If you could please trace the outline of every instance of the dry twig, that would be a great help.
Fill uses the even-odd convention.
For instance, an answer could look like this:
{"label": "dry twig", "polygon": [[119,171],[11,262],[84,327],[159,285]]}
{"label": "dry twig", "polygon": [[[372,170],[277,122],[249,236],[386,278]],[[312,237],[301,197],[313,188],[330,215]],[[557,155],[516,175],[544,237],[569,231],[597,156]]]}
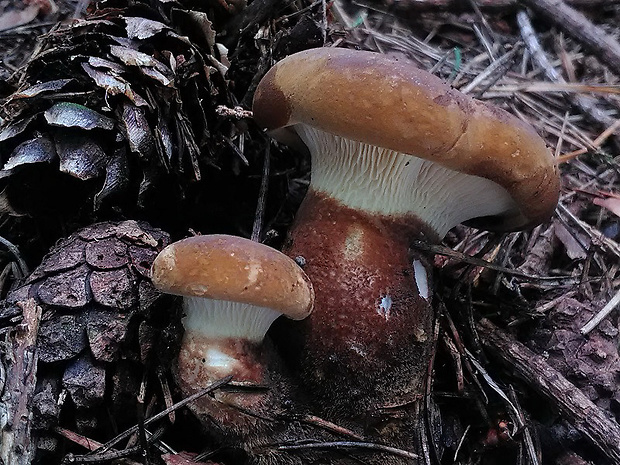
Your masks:
{"label": "dry twig", "polygon": [[[523,38],[530,53],[539,66],[543,69],[546,75],[551,81],[565,84],[565,80],[550,63],[537,38],[528,15],[524,10],[517,13],[517,21]],[[611,126],[614,123],[615,119],[605,113],[590,99],[582,95],[565,94],[568,99],[592,119],[607,127]]]}
{"label": "dry twig", "polygon": [[614,463],[620,463],[620,425],[612,421],[576,387],[548,364],[543,357],[535,354],[529,349],[493,324],[489,320],[483,319],[477,325],[480,338],[490,357],[497,359],[508,367],[534,390],[548,400],[559,412],[568,421],[594,445]]}
{"label": "dry twig", "polygon": [[599,57],[600,61],[605,64],[617,74],[620,76],[620,43],[601,28],[594,24],[584,15],[580,12],[569,6],[561,0],[519,0],[524,4],[530,7],[546,19],[556,25],[583,44]]}
{"label": "dry twig", "polygon": [[604,319],[620,304],[620,290],[619,290],[606,305],[585,325],[580,330],[583,335],[585,335],[591,332]]}
{"label": "dry twig", "polygon": [[[231,382],[232,376],[228,376],[226,377],[214,382],[210,385],[196,393],[188,397],[168,408],[151,417],[144,421],[144,425],[145,427],[154,422],[157,421],[166,416],[171,412],[176,410],[201,397]],[[138,426],[136,425],[121,433],[103,445],[101,449],[97,449],[92,453],[102,454],[124,439],[138,432]]]}
{"label": "dry twig", "polygon": [[[418,11],[441,10],[458,11],[466,8],[466,3],[461,0],[401,0],[394,5],[400,10],[407,11]],[[507,9],[518,7],[519,0],[476,0],[478,7],[484,10],[499,10],[504,11]],[[584,8],[593,7],[608,6],[620,3],[620,0],[566,0],[571,6]]]}
{"label": "dry twig", "polygon": [[486,268],[508,274],[525,280],[542,283],[555,286],[564,285],[573,285],[579,283],[579,279],[572,276],[538,276],[529,274],[516,270],[497,265],[491,262],[462,253],[441,245],[435,245],[420,241],[414,241],[411,246],[421,250],[450,257],[469,264]]}
{"label": "dry twig", "polygon": [[300,444],[282,445],[278,446],[278,450],[299,450],[322,449],[331,449],[335,450],[344,449],[358,449],[362,450],[366,449],[379,451],[410,459],[417,459],[419,456],[415,453],[380,444],[365,442],[343,441],[336,441],[332,442],[323,442]]}

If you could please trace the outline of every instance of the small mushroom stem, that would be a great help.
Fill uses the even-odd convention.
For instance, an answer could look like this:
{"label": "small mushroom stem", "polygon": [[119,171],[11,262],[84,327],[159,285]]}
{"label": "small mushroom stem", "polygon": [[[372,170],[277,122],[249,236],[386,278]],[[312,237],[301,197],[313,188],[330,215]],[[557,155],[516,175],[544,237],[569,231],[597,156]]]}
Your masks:
{"label": "small mushroom stem", "polygon": [[[215,340],[191,332],[185,333],[174,371],[177,384],[185,395],[191,395],[209,385],[212,381],[230,375],[241,384],[264,386],[269,384],[269,376],[266,371],[267,363],[263,345],[236,338],[230,338]],[[258,390],[232,395],[225,393],[219,393],[214,397],[206,396],[195,401],[189,407],[201,419],[208,417],[218,423],[237,432],[247,431],[247,418],[235,411],[235,407],[250,409],[255,409],[265,391]]]}
{"label": "small mushroom stem", "polygon": [[306,262],[304,270],[313,282],[316,299],[314,312],[307,320],[297,323],[302,340],[301,361],[304,382],[309,383],[309,390],[320,402],[327,414],[334,410],[343,412],[368,413],[390,403],[406,404],[419,399],[431,354],[434,313],[431,304],[431,271],[427,259],[409,248],[410,240],[436,238],[413,215],[389,216],[373,215],[346,207],[326,195],[310,189],[297,215],[286,250],[290,257],[303,256]]}
{"label": "small mushroom stem", "polygon": [[274,375],[281,368],[271,344],[263,340],[271,323],[281,314],[273,310],[245,304],[197,297],[184,297],[185,316],[183,323],[185,330],[177,360],[173,369],[178,386],[184,394],[191,395],[218,379],[229,375],[233,375],[233,384],[244,386],[243,392],[222,390],[212,397],[204,396],[191,404],[190,408],[201,420],[212,421],[226,428],[228,434],[246,435],[257,428],[257,419],[243,412],[264,412],[273,407],[274,399],[264,387],[274,387]]}
{"label": "small mushroom stem", "polygon": [[[182,322],[185,328],[177,363],[177,376],[180,386],[193,386],[198,390],[218,379],[232,375],[236,381],[258,384],[264,383],[265,375],[261,357],[261,347],[266,330],[274,319],[271,314],[278,314],[269,309],[257,310],[265,315],[261,324],[247,324],[248,317],[253,316],[246,307],[255,307],[244,304],[193,297],[184,298],[186,316]],[[238,308],[238,312],[242,314],[242,318],[234,318],[235,314],[229,308]],[[244,323],[241,328],[235,326],[240,320]],[[198,314],[200,305],[207,309]],[[188,301],[193,302],[189,306]]]}

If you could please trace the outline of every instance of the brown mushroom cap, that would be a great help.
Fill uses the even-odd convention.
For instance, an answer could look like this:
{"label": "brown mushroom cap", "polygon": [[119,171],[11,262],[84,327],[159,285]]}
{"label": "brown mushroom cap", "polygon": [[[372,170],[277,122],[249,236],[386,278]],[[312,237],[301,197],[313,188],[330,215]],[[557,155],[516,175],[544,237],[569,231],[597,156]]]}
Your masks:
{"label": "brown mushroom cap", "polygon": [[418,68],[410,61],[392,58],[376,53],[334,48],[318,48],[294,54],[277,63],[265,76],[256,90],[253,106],[254,116],[259,125],[271,130],[299,124],[308,125],[329,133],[433,161],[452,170],[489,179],[502,187],[512,196],[519,211],[492,218],[480,218],[472,222],[477,226],[503,230],[524,228],[541,222],[548,218],[556,206],[559,194],[559,174],[551,153],[532,127],[501,109],[473,99],[451,88],[436,77]]}
{"label": "brown mushroom cap", "polygon": [[151,270],[153,283],[162,292],[184,296],[189,296],[243,303],[275,310],[293,319],[303,319],[311,312],[314,301],[314,294],[312,286],[307,276],[295,261],[278,251],[263,244],[239,237],[224,235],[206,235],[187,238],[169,245],[156,257]]}

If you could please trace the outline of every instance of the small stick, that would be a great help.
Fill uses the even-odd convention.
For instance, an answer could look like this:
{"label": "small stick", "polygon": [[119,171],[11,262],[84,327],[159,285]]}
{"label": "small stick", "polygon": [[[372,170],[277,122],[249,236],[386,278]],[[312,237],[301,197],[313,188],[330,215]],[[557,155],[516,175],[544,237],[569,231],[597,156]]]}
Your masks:
{"label": "small stick", "polygon": [[[567,207],[560,203],[558,206],[558,212],[562,214],[557,217],[568,225],[568,221],[561,216],[564,215],[569,219],[584,233],[590,238],[597,241],[599,246],[605,246],[609,252],[613,253],[618,257],[620,257],[620,244],[613,240],[603,235],[601,231],[586,223],[571,212]],[[597,265],[602,269],[606,269],[602,261],[597,261]],[[584,250],[588,250],[588,246],[580,242],[580,244]]]}
{"label": "small stick", "polygon": [[557,159],[560,156],[561,152],[562,145],[564,141],[564,137],[566,133],[566,128],[568,120],[569,115],[569,111],[566,111],[563,118],[561,130],[556,145],[554,153],[554,157]]}
{"label": "small stick", "polygon": [[454,454],[453,461],[455,463],[457,462],[457,458],[462,446],[463,446],[465,440],[469,431],[470,431],[471,425],[468,424],[463,433],[462,434]]}
{"label": "small stick", "polygon": [[[440,319],[446,307],[442,303],[437,306],[437,311],[434,319],[433,338],[433,344],[430,358],[427,365],[426,380],[424,384],[424,400],[423,409],[421,404],[418,404],[418,414],[422,409],[423,415],[423,424],[424,428],[418,428],[419,432],[418,434],[419,442],[425,458],[424,463],[439,463],[442,452],[436,441],[430,440],[434,435],[434,418],[433,411],[435,410],[433,393],[434,370],[440,331],[441,331]],[[430,453],[432,449],[435,461],[430,459]]]}
{"label": "small stick", "polygon": [[301,422],[321,428],[333,433],[354,439],[359,441],[363,441],[363,437],[346,428],[316,416],[307,414],[300,418]]}
{"label": "small stick", "polygon": [[[113,449],[104,453],[98,453],[94,455],[75,455],[71,453],[66,455],[61,462],[62,465],[71,464],[79,464],[100,463],[109,462],[131,456],[144,455],[144,445],[139,445],[121,450],[117,450]],[[162,436],[165,431],[165,428],[159,428],[156,432],[150,435],[147,442],[150,444],[158,440]]]}
{"label": "small stick", "polygon": [[[157,375],[162,391],[166,408],[170,408],[174,403],[172,397],[169,385],[163,372],[161,368],[157,370]],[[174,410],[169,413],[169,420],[171,424],[174,424],[176,419]]]}
{"label": "small stick", "polygon": [[456,346],[452,341],[448,335],[447,332],[443,332],[441,337],[444,344],[449,353],[454,365],[455,377],[456,377],[457,391],[459,394],[463,394],[465,388],[463,369],[462,365],[461,356]]}
{"label": "small stick", "polygon": [[[620,128],[620,119],[618,119],[610,126],[601,133],[592,143],[593,148],[598,148],[612,135]],[[580,155],[587,153],[590,150],[587,148],[582,148],[569,153],[564,154],[557,157],[557,162],[562,163],[570,160],[575,158]]]}
{"label": "small stick", "polygon": [[[184,399],[179,402],[144,421],[144,427],[168,415],[172,411],[176,410],[197,399],[231,382],[232,376],[230,375],[215,382],[198,392]],[[136,425],[119,434],[116,437],[109,441],[100,449],[95,450],[94,453],[100,454],[110,449],[119,442],[137,432],[139,427]]]}
{"label": "small stick", "polygon": [[[497,36],[484,15],[482,13],[480,9],[478,0],[467,0],[473,10],[475,14],[479,19],[482,24],[493,41],[494,42],[498,42]],[[491,49],[486,43],[486,37],[482,33],[483,44],[487,49],[489,54],[494,61],[495,58]]]}
{"label": "small stick", "polygon": [[332,442],[325,442],[301,444],[289,445],[282,445],[278,446],[277,450],[297,450],[320,449],[369,449],[392,454],[398,456],[413,459],[419,458],[419,456],[412,452],[392,447],[374,443],[364,442],[338,441]]}
{"label": "small stick", "polygon": [[468,264],[483,267],[534,282],[544,282],[549,284],[560,285],[576,284],[580,283],[580,278],[566,275],[554,277],[542,276],[533,275],[516,270],[497,265],[488,261],[459,252],[444,246],[431,244],[421,241],[413,241],[412,247],[416,249],[453,258]]}
{"label": "small stick", "polygon": [[556,370],[550,366],[542,356],[536,354],[485,318],[476,323],[478,332],[483,345],[487,350],[487,355],[498,360],[511,369],[514,374],[525,381],[530,387],[549,401],[569,423],[604,454],[613,463],[620,463],[620,425],[608,419],[606,415],[575,386],[567,380]]}
{"label": "small stick", "polygon": [[[397,2],[387,2],[399,11],[410,11],[414,12],[419,11],[439,10],[462,11],[467,9],[463,0],[401,0]],[[503,14],[507,8],[515,8],[519,5],[519,0],[476,0],[477,5],[480,9],[487,10],[502,10]],[[577,7],[586,8],[593,7],[608,6],[620,3],[620,0],[567,0],[566,3]]]}
{"label": "small stick", "polygon": [[581,335],[586,335],[596,328],[600,322],[608,316],[620,303],[620,290],[619,290],[610,301],[591,319],[580,329]]}
{"label": "small stick", "polygon": [[496,55],[493,50],[492,46],[488,39],[480,27],[474,22],[472,28],[478,39],[483,46],[487,54],[492,61],[496,61]]}
{"label": "small stick", "polygon": [[528,6],[580,42],[600,59],[600,61],[610,68],[616,75],[620,76],[620,44],[615,38],[593,23],[582,13],[567,5],[561,0],[519,0],[524,4]]}
{"label": "small stick", "polygon": [[[536,35],[526,10],[517,12],[517,20],[522,38],[526,44],[526,46],[533,58],[544,71],[548,79],[554,82],[565,84],[566,82],[559,72],[552,66]],[[583,111],[588,117],[604,126],[610,127],[615,121],[614,118],[608,115],[599,108],[589,99],[582,95],[564,94],[566,98]]]}
{"label": "small stick", "polygon": [[87,437],[74,432],[65,428],[60,427],[56,426],[53,429],[56,433],[64,437],[70,441],[81,446],[90,451],[93,451],[101,447],[104,445],[96,441]]}
{"label": "small stick", "polygon": [[469,83],[465,86],[459,89],[462,93],[467,94],[477,87],[481,82],[501,68],[503,72],[498,73],[497,80],[507,71],[508,65],[512,62],[517,52],[522,48],[522,43],[517,43],[513,48],[498,59],[494,60],[488,67],[479,74]]}
{"label": "small stick", "polygon": [[251,236],[251,241],[260,242],[262,233],[266,200],[268,188],[270,171],[270,143],[267,142],[264,155],[263,170],[260,187],[252,233]]}
{"label": "small stick", "polygon": [[20,253],[18,248],[12,243],[0,235],[0,244],[6,247],[16,260],[19,270],[21,274],[20,278],[29,275],[29,270],[27,265],[23,259]]}
{"label": "small stick", "polygon": [[139,390],[137,398],[137,409],[138,431],[139,446],[141,447],[145,465],[150,465],[151,463],[144,422],[145,412],[145,403],[147,378],[144,375]]}
{"label": "small stick", "polygon": [[532,437],[529,426],[526,424],[525,417],[521,408],[514,386],[510,385],[509,388],[509,398],[517,410],[516,418],[518,422],[519,429],[523,429],[523,440],[527,454],[529,458],[529,463],[533,465],[539,465],[540,463]]}

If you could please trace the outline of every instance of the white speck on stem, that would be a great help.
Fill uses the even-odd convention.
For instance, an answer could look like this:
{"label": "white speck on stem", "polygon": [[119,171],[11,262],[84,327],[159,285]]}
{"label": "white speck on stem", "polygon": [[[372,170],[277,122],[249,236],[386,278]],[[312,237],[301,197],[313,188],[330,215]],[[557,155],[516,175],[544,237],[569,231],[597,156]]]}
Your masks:
{"label": "white speck on stem", "polygon": [[429,299],[429,286],[427,270],[424,266],[421,261],[416,259],[413,262],[414,279],[418,288],[419,294],[421,297],[427,300]]}
{"label": "white speck on stem", "polygon": [[390,296],[386,294],[385,296],[381,297],[381,301],[379,305],[378,312],[380,314],[386,318],[387,320],[389,317],[390,311],[392,304],[392,300]]}
{"label": "white speck on stem", "polygon": [[206,351],[205,356],[205,365],[209,367],[218,369],[223,370],[226,372],[232,372],[234,368],[238,363],[238,360],[216,349],[211,348]]}

